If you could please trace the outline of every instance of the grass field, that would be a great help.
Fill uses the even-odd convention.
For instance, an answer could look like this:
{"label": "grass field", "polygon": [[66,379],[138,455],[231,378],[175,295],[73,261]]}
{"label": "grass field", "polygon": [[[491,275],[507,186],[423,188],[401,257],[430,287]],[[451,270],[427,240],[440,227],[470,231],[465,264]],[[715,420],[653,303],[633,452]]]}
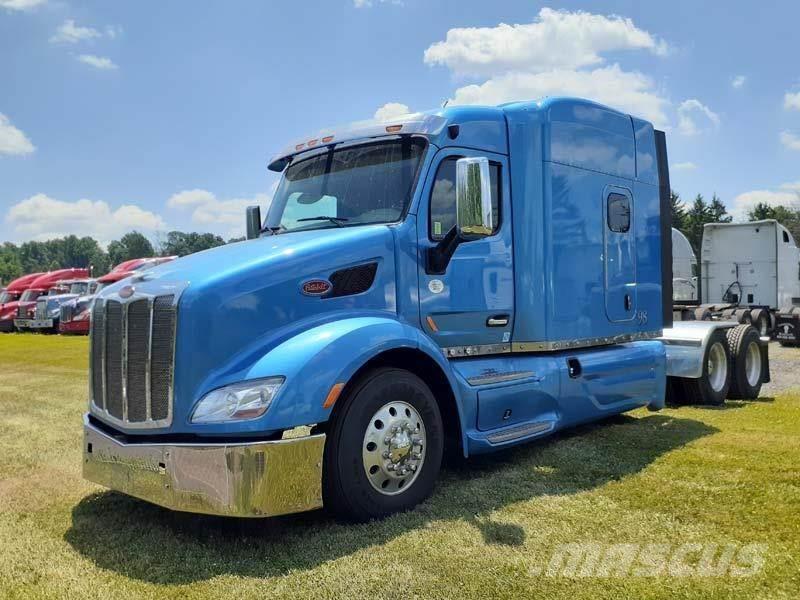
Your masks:
{"label": "grass field", "polygon": [[[81,416],[86,404],[87,339],[3,334],[0,345],[0,596],[25,598],[252,597],[465,597],[611,598],[628,597],[798,597],[800,585],[800,396],[764,397],[754,402],[729,402],[723,409],[679,408],[653,413],[641,411],[444,471],[434,496],[415,511],[357,527],[334,522],[323,511],[270,520],[232,520],[173,513],[84,482],[80,476]],[[548,572],[548,565],[564,543],[664,545],[674,549],[685,544],[764,544],[763,570],[750,577],[679,574],[610,576]],[[685,556],[689,565],[703,561],[695,550]]]}

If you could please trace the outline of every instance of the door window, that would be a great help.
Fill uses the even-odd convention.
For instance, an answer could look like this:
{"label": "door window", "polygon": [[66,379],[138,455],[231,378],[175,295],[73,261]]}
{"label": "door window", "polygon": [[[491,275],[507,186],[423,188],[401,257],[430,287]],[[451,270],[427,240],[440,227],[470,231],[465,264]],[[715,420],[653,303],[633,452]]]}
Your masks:
{"label": "door window", "polygon": [[[430,237],[434,241],[442,239],[445,235],[456,223],[455,191],[456,185],[456,161],[462,157],[452,156],[443,160],[438,167],[431,192],[429,225]],[[499,226],[499,211],[501,191],[500,163],[490,162],[490,181],[493,218],[494,228],[493,233],[497,231]]]}
{"label": "door window", "polygon": [[624,195],[616,193],[609,193],[607,201],[607,221],[609,229],[613,232],[618,233],[625,233],[629,231],[630,227],[630,201],[628,197]]}

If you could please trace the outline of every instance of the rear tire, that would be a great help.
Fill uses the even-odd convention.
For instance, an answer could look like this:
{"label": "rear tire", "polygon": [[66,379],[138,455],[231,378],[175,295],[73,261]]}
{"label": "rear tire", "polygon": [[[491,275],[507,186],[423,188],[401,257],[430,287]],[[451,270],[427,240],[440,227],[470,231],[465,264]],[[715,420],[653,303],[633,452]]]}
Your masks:
{"label": "rear tire", "polygon": [[724,330],[717,329],[711,335],[706,347],[702,361],[702,372],[700,378],[681,378],[685,402],[689,404],[706,405],[722,405],[727,397],[731,382],[731,362],[727,339]]}
{"label": "rear tire", "polygon": [[438,405],[428,386],[417,376],[407,371],[393,368],[379,368],[362,375],[344,399],[332,420],[325,448],[323,476],[323,504],[337,516],[350,521],[362,522],[410,509],[427,498],[433,490],[440,468],[443,452],[444,429]]}
{"label": "rear tire", "polygon": [[771,320],[769,312],[767,310],[759,308],[752,311],[751,316],[752,325],[756,330],[758,335],[762,337],[767,337],[770,335],[771,327]]}
{"label": "rear tire", "polygon": [[763,381],[763,350],[760,345],[760,336],[754,327],[747,325],[741,325],[727,330],[727,339],[731,354],[731,360],[733,367],[733,375],[728,397],[734,399],[753,399],[758,398]]}

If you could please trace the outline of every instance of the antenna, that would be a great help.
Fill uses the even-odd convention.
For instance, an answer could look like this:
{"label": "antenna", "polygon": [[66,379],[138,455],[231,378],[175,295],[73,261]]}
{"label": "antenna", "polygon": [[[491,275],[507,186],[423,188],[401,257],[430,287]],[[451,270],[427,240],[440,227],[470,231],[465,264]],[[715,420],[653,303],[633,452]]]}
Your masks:
{"label": "antenna", "polygon": [[449,102],[449,99],[447,99],[442,103],[441,108],[445,109]]}

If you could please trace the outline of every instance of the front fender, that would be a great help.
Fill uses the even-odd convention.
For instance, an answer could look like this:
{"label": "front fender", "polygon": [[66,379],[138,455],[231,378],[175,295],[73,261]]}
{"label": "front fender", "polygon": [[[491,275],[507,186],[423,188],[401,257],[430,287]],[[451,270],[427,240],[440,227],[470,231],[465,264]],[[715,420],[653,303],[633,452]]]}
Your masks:
{"label": "front fender", "polygon": [[324,409],[323,404],[333,384],[348,382],[360,367],[372,358],[385,351],[404,348],[422,351],[438,363],[447,376],[454,394],[459,393],[452,373],[440,350],[414,327],[391,318],[370,316],[343,319],[323,324],[305,331],[275,347],[246,371],[246,379],[283,375],[287,380],[264,418],[260,428],[264,430],[288,429],[296,426],[328,421],[332,408]]}

